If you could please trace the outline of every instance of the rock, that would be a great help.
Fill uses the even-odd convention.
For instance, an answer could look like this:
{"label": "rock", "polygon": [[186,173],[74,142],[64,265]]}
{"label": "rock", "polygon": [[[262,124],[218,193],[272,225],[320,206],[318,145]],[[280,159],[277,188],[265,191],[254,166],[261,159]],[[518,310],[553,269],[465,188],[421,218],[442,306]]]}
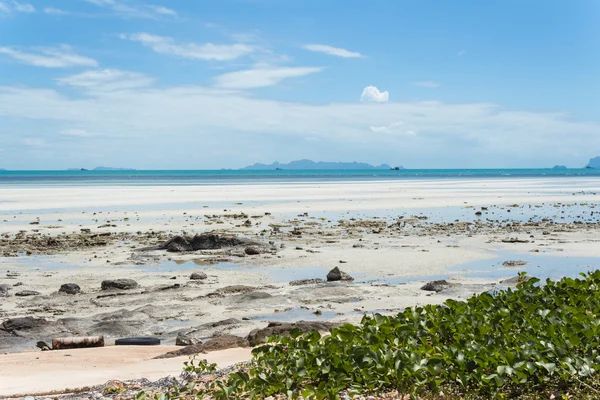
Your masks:
{"label": "rock", "polygon": [[253,246],[250,246],[245,248],[245,254],[248,255],[256,255],[261,254],[261,252],[258,248]]}
{"label": "rock", "polygon": [[207,297],[222,297],[227,295],[234,294],[246,293],[251,292],[258,288],[252,286],[238,285],[232,285],[230,286],[226,286],[208,294]]}
{"label": "rock", "polygon": [[522,282],[526,282],[531,279],[531,277],[527,275],[523,275],[525,276],[517,276],[513,277],[500,281],[501,284],[510,285],[515,285]]}
{"label": "rock", "polygon": [[47,327],[52,325],[52,323],[42,318],[36,318],[28,316],[29,317],[14,318],[6,320],[0,325],[0,329],[7,332],[11,333],[34,330],[39,330]]}
{"label": "rock", "polygon": [[81,289],[79,285],[74,283],[67,283],[60,286],[59,293],[65,293],[70,295],[74,295],[80,293]]}
{"label": "rock", "polygon": [[426,283],[423,287],[422,285],[421,290],[430,291],[440,292],[450,287],[450,284],[445,280],[436,280]]}
{"label": "rock", "polygon": [[508,267],[516,267],[523,266],[529,264],[529,262],[528,261],[516,260],[508,260],[510,261],[505,261],[503,264],[503,266]]}
{"label": "rock", "polygon": [[204,233],[191,237],[177,236],[157,248],[173,252],[191,251],[202,250],[209,250],[247,246],[264,246],[264,244],[260,242],[230,235],[222,235],[210,233]]}
{"label": "rock", "polygon": [[295,327],[303,332],[309,332],[315,330],[321,332],[329,332],[332,328],[342,325],[338,323],[334,323],[315,321],[298,321],[294,323],[278,322],[270,322],[266,328],[252,330],[247,337],[248,342],[250,346],[256,346],[266,342],[266,338],[275,335],[288,335]]}
{"label": "rock", "polygon": [[169,352],[154,359],[159,359],[170,358],[187,355],[191,355],[232,348],[241,347],[248,347],[248,339],[233,335],[221,335],[213,338],[203,343],[187,346],[179,350]]}
{"label": "rock", "polygon": [[239,319],[232,318],[227,319],[201,325],[194,328],[194,329],[187,332],[180,332],[176,339],[176,345],[182,346],[186,346],[203,343],[204,338],[216,336],[222,333],[223,330],[228,330],[242,323]]}
{"label": "rock", "polygon": [[126,290],[138,288],[139,284],[135,281],[130,279],[119,279],[115,280],[106,280],[102,281],[101,286],[101,290],[108,290],[115,289]]}
{"label": "rock", "polygon": [[337,267],[334,267],[327,275],[327,281],[353,281],[354,279],[348,274],[342,271]]}
{"label": "rock", "polygon": [[249,219],[247,219],[244,223],[243,225],[246,227],[251,227],[252,225],[252,221]]}
{"label": "rock", "polygon": [[307,279],[297,280],[289,282],[289,285],[294,286],[317,284],[325,283],[326,282],[322,279],[318,278],[314,278],[310,279]]}
{"label": "rock", "polygon": [[25,290],[15,293],[15,296],[24,297],[40,295],[41,293],[36,291],[30,290]]}
{"label": "rock", "polygon": [[9,291],[11,290],[11,286],[7,284],[0,284],[0,297],[8,297],[10,296]]}
{"label": "rock", "polygon": [[268,293],[264,292],[251,292],[243,294],[236,296],[236,298],[235,299],[237,303],[245,303],[257,300],[265,299],[270,298],[273,296]]}
{"label": "rock", "polygon": [[203,272],[195,272],[190,275],[190,280],[203,280],[208,278],[207,274]]}

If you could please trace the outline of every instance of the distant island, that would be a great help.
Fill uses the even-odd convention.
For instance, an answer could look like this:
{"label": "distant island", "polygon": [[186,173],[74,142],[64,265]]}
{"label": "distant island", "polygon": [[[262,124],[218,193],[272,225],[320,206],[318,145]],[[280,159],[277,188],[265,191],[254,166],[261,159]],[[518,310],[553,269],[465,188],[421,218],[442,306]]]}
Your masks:
{"label": "distant island", "polygon": [[[239,169],[242,170],[319,170],[345,170],[349,169],[356,170],[366,169],[387,170],[392,169],[389,164],[383,164],[375,166],[367,163],[356,162],[317,162],[307,159],[291,161],[290,163],[283,163],[275,162],[271,164],[266,164],[258,163]],[[405,169],[402,167],[394,167],[393,169]]]}
{"label": "distant island", "polygon": [[590,159],[587,165],[586,164],[586,168],[600,169],[600,157],[596,157],[591,159]]}
{"label": "distant island", "polygon": [[[135,171],[135,169],[131,168],[121,168],[109,167],[99,166],[95,168],[94,167],[93,171]],[[83,168],[69,168],[66,170],[71,171],[88,171],[87,169]]]}
{"label": "distant island", "polygon": [[564,170],[569,169],[566,166],[562,165],[556,165],[551,169],[556,170]]}

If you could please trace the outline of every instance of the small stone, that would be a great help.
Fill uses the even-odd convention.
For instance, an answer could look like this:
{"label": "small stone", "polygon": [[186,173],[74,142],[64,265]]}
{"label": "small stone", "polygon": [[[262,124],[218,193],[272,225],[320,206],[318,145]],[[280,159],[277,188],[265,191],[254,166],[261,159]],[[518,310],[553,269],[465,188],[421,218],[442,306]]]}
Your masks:
{"label": "small stone", "polygon": [[24,297],[39,295],[42,293],[36,291],[30,290],[25,290],[15,293],[15,296]]}
{"label": "small stone", "polygon": [[451,285],[445,280],[436,280],[426,283],[423,287],[422,285],[421,290],[428,291],[440,292],[448,288]]}
{"label": "small stone", "polygon": [[203,272],[195,272],[190,275],[190,280],[203,280],[208,278],[207,274]]}
{"label": "small stone", "polygon": [[261,253],[259,249],[258,248],[253,246],[250,246],[245,248],[245,253],[248,255],[257,255]]}
{"label": "small stone", "polygon": [[136,281],[129,279],[118,279],[116,280],[108,280],[102,281],[101,285],[101,289],[104,290],[116,289],[125,290],[134,289],[139,287],[139,285]]}

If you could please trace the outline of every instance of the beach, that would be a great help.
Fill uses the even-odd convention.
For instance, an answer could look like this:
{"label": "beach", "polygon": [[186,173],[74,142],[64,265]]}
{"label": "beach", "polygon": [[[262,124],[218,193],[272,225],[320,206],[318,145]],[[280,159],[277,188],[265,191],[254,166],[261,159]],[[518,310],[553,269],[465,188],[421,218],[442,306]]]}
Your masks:
{"label": "beach", "polygon": [[[193,344],[224,335],[244,336],[273,322],[316,321],[338,323],[358,323],[364,314],[392,314],[414,305],[439,304],[448,299],[465,299],[474,294],[513,286],[519,270],[544,279],[571,276],[600,267],[598,239],[600,216],[600,180],[593,177],[481,178],[267,183],[263,182],[210,185],[5,185],[0,192],[0,285],[4,285],[0,303],[0,321],[4,321],[0,338],[0,395],[23,395],[100,384],[109,379],[130,379],[179,375],[186,356],[161,361],[149,359],[173,350],[177,344]],[[61,371],[61,361],[51,360],[52,379],[40,386],[26,385],[27,377],[50,368],[35,357],[58,357],[59,352],[38,352],[36,342],[57,337],[104,335],[109,346],[99,349],[69,350],[72,356]],[[161,246],[177,235],[190,236],[206,233],[249,240],[254,244],[192,251],[168,251]],[[110,356],[114,339],[132,336],[160,337],[162,346],[141,348],[125,362]],[[108,358],[101,368],[106,373],[83,375],[68,385],[76,353],[85,359],[91,350]],[[136,286],[107,290],[100,286],[104,280],[132,279]],[[327,274],[336,267],[354,279],[326,283]],[[249,358],[248,348],[232,350],[231,363]],[[62,284],[77,283],[80,294],[59,293]],[[447,281],[440,290],[422,290],[427,281]],[[11,330],[5,322],[25,317],[33,318]],[[326,282],[295,282],[309,279],[321,279]],[[202,278],[189,279],[194,272]]]}

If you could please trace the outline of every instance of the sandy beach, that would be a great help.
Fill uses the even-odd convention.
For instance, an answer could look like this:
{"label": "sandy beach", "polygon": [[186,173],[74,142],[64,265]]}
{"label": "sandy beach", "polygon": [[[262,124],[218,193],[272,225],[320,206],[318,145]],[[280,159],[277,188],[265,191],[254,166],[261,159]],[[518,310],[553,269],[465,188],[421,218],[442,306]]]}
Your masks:
{"label": "sandy beach", "polygon": [[[480,179],[185,186],[6,186],[0,192],[0,322],[0,395],[38,393],[100,384],[109,379],[157,378],[178,375],[187,356],[154,361],[150,359],[181,346],[225,335],[244,337],[254,330],[265,328],[269,322],[321,321],[338,323],[359,321],[365,313],[392,313],[414,305],[440,303],[449,298],[462,299],[478,293],[512,285],[517,272],[524,270],[533,276],[550,277],[570,276],[600,266],[599,227],[600,181],[593,178]],[[161,338],[162,346],[137,348],[109,346],[99,349],[40,352],[35,346],[38,340],[85,335],[105,335],[108,344],[120,337],[152,336]],[[256,245],[185,251],[167,251],[159,247],[177,235],[191,236],[209,232],[253,241]],[[249,358],[248,348],[205,354],[226,365]],[[324,279],[334,266],[353,277],[353,281],[289,284],[302,279]],[[108,290],[101,287],[102,280],[133,279],[136,287]],[[448,284],[439,291],[421,290],[426,282],[444,279]],[[58,292],[62,284],[75,283],[82,289],[77,295]],[[202,279],[189,279],[196,272]]]}

